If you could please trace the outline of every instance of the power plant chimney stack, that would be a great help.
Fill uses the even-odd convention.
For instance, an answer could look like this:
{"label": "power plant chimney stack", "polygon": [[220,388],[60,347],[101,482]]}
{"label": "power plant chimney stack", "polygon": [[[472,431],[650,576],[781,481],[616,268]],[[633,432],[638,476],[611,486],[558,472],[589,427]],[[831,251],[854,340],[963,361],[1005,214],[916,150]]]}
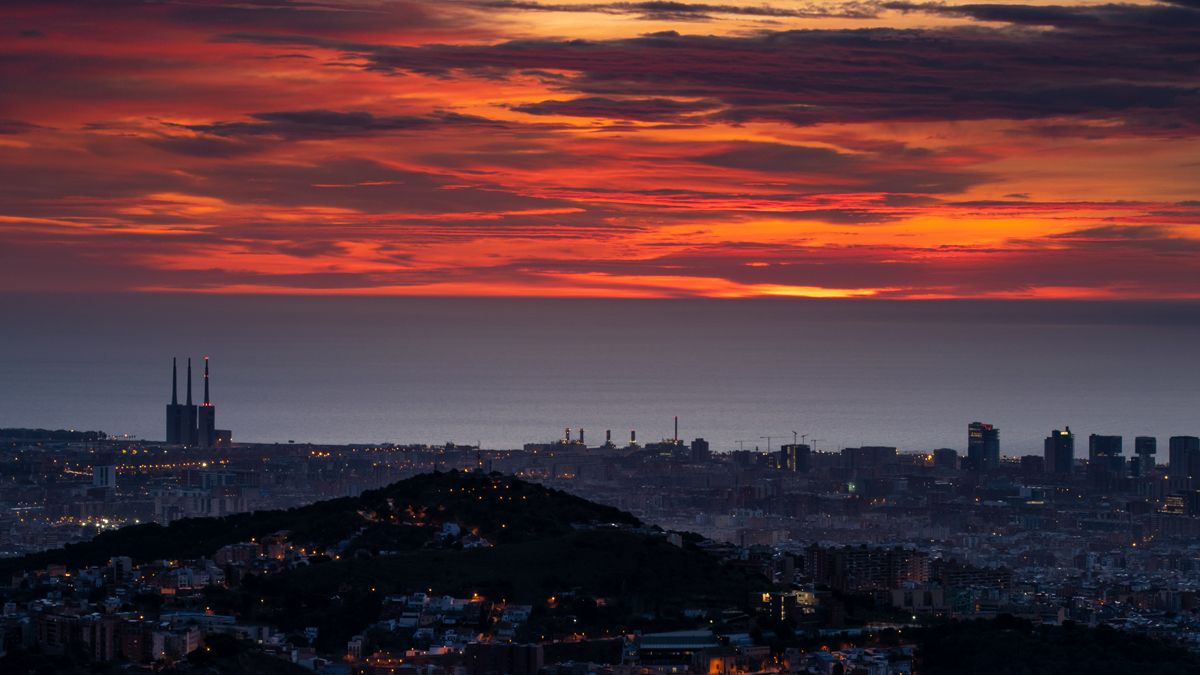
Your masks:
{"label": "power plant chimney stack", "polygon": [[215,407],[211,404],[209,384],[209,358],[205,355],[204,382],[204,401],[197,411],[196,424],[196,446],[208,448],[216,447],[218,443],[218,436],[215,424]]}
{"label": "power plant chimney stack", "polygon": [[607,430],[606,431],[606,444],[611,444],[611,429]]}
{"label": "power plant chimney stack", "polygon": [[678,443],[679,439],[678,420],[678,416],[674,416],[674,434],[673,438],[676,443]]}
{"label": "power plant chimney stack", "polygon": [[579,442],[581,445],[585,444],[584,437],[584,428],[581,427],[579,430]]}
{"label": "power plant chimney stack", "polygon": [[636,430],[631,430],[630,435],[630,445],[636,445],[637,441],[636,440]]}
{"label": "power plant chimney stack", "polygon": [[184,420],[183,406],[178,403],[178,393],[177,358],[173,357],[172,362],[172,395],[171,402],[166,405],[165,418],[165,442],[171,446],[183,443],[182,425]]}
{"label": "power plant chimney stack", "polygon": [[197,417],[197,408],[193,402],[192,387],[192,367],[190,356],[188,360],[186,403],[179,407],[180,415],[178,443],[189,446],[196,446],[198,438]]}

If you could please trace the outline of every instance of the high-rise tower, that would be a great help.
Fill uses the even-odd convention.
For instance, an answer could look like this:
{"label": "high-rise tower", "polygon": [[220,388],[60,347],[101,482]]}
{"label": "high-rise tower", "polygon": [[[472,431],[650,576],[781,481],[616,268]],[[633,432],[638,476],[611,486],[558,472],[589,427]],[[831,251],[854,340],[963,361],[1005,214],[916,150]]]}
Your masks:
{"label": "high-rise tower", "polygon": [[1155,468],[1155,457],[1157,450],[1157,438],[1149,436],[1139,436],[1135,438],[1134,449],[1137,460],[1134,475],[1139,476],[1145,476],[1150,474]]}
{"label": "high-rise tower", "polygon": [[979,422],[973,422],[968,425],[968,447],[967,456],[976,471],[985,472],[997,469],[999,465],[999,430],[992,425]]}
{"label": "high-rise tower", "polygon": [[1200,438],[1192,436],[1174,436],[1169,438],[1169,472],[1172,483],[1190,489],[1200,483]]}
{"label": "high-rise tower", "polygon": [[1068,476],[1072,473],[1074,465],[1074,437],[1068,426],[1062,431],[1054,429],[1044,442],[1044,458],[1045,468],[1048,473],[1064,476]]}
{"label": "high-rise tower", "polygon": [[1123,440],[1122,436],[1090,434],[1089,439],[1089,457],[1087,472],[1093,487],[1100,489],[1112,489],[1120,477],[1124,475],[1125,467],[1123,455]]}
{"label": "high-rise tower", "polygon": [[215,408],[210,401],[209,374],[209,358],[204,356],[204,400],[198,410],[197,427],[197,445],[201,447],[215,447],[217,437],[215,425]]}

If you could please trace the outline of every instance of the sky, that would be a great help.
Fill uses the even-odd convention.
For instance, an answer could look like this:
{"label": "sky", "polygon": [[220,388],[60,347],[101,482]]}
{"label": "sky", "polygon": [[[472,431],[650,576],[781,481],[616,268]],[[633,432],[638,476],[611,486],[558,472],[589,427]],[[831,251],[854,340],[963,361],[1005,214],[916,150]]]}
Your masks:
{"label": "sky", "polygon": [[1129,4],[1018,2],[988,4],[859,0],[819,2],[607,2],[603,0],[265,1],[239,2],[10,0],[0,5],[0,292],[53,292],[484,296],[1200,299],[1200,5],[1194,0]]}
{"label": "sky", "polygon": [[178,357],[180,400],[185,400],[187,358],[195,363],[194,400],[200,401],[202,356],[211,356],[211,391],[218,428],[231,429],[236,442],[483,443],[485,447],[510,448],[561,437],[565,427],[584,428],[591,443],[600,444],[607,428],[620,443],[635,429],[643,442],[672,437],[675,415],[683,438],[705,437],[716,451],[773,447],[796,431],[822,451],[862,445],[891,445],[910,452],[948,446],[966,452],[967,424],[976,420],[997,425],[1005,455],[1039,454],[1049,431],[1069,425],[1083,454],[1090,433],[1123,435],[1127,454],[1139,434],[1159,437],[1161,462],[1171,435],[1199,435],[1200,305],[1194,301],[928,301],[772,298],[628,299],[260,296],[120,293],[116,294],[0,294],[0,397],[0,427],[89,429],[153,440],[164,438],[164,407],[171,399],[171,363]]}

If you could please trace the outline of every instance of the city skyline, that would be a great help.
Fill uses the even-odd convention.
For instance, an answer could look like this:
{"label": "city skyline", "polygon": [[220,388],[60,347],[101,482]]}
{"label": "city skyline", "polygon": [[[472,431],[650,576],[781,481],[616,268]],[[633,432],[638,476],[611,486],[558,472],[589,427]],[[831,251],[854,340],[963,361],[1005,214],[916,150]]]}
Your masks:
{"label": "city skyline", "polygon": [[1086,298],[1200,298],[1200,136],[1196,118],[1200,12],[1189,0],[1127,4],[772,3],[436,2],[280,2],[245,3],[7,2],[0,10],[5,91],[0,108],[0,238],[8,255],[0,271],[0,291],[171,291],[233,294],[673,297]]}
{"label": "city skyline", "polygon": [[557,434],[567,424],[599,430],[638,428],[647,439],[670,435],[670,416],[679,414],[683,428],[699,430],[720,450],[736,447],[735,441],[809,430],[828,447],[885,444],[916,450],[959,446],[962,423],[981,419],[1003,428],[1005,447],[1038,452],[1047,431],[1069,423],[1073,429],[1133,436],[1190,434],[1199,401],[1193,384],[1200,376],[1200,363],[1191,356],[1200,331],[1193,304],[968,302],[964,303],[782,299],[694,300],[327,298],[249,298],[201,295],[60,297],[35,295],[0,297],[0,313],[20,318],[0,335],[0,378],[11,385],[0,391],[0,426],[98,429],[145,438],[161,437],[167,364],[172,356],[210,354],[217,369],[220,425],[244,441],[477,443],[509,448]]}
{"label": "city skyline", "polygon": [[[201,449],[233,447],[232,431],[215,429],[215,407],[210,400],[209,356],[204,356],[203,403],[193,404],[192,368],[191,357],[187,358],[185,391],[186,403],[179,404],[178,367],[177,358],[172,358],[171,402],[166,406],[164,444]],[[1005,452],[1000,439],[1000,428],[990,423],[972,421],[966,425],[966,443],[960,447],[946,447],[902,450],[892,446],[862,446],[911,454],[927,454],[930,462],[936,457],[953,457],[956,468],[961,461],[962,470],[983,473],[995,471],[1004,457],[1020,460],[1031,455]],[[1124,451],[1123,435],[1090,433],[1088,437],[1089,451],[1086,466],[1090,474],[1099,464],[1101,471],[1109,470],[1112,459],[1116,461],[1115,471],[1125,471],[1124,456],[1130,458],[1132,475],[1136,476],[1156,466],[1157,435],[1136,435],[1127,456]],[[680,430],[680,417],[674,414],[670,434],[654,440],[645,436],[639,442],[636,429],[629,429],[627,443],[620,445],[613,441],[613,428],[604,429],[604,444],[587,445],[585,427],[566,426],[561,437],[551,441],[532,439],[522,445],[527,450],[534,447],[592,450],[609,450],[660,446],[689,447]],[[820,448],[812,429],[803,433],[793,430],[791,444],[786,443],[787,434],[766,435],[736,441],[738,453],[779,453],[781,465],[795,472],[799,466],[807,466],[807,459],[799,459],[796,453],[838,452],[863,449],[838,445],[834,448]],[[1061,429],[1052,429],[1043,444],[1046,473],[1069,474],[1076,470],[1075,436],[1068,424]],[[1179,458],[1194,447],[1200,462],[1200,441],[1195,436],[1173,435],[1168,438],[1172,467],[1187,466],[1190,474],[1192,460]],[[692,433],[691,455],[708,458],[711,448],[704,436]],[[154,438],[141,439],[116,434],[114,440],[154,442]],[[384,442],[389,445],[414,445],[410,439],[399,438]],[[71,433],[104,433],[100,430],[69,429]],[[472,447],[468,444],[448,442],[448,446]],[[276,440],[253,443],[257,445],[282,442]],[[482,441],[476,441],[475,449],[483,449]],[[300,444],[312,444],[311,440],[301,439]],[[488,446],[489,450],[512,448]],[[730,447],[716,452],[734,452]],[[766,442],[765,450],[757,440]],[[289,438],[289,444],[298,442]]]}
{"label": "city skyline", "polygon": [[1020,675],[1200,674],[1200,0],[127,0],[10,0],[0,3],[0,583],[0,672],[64,675],[111,673],[310,675]]}

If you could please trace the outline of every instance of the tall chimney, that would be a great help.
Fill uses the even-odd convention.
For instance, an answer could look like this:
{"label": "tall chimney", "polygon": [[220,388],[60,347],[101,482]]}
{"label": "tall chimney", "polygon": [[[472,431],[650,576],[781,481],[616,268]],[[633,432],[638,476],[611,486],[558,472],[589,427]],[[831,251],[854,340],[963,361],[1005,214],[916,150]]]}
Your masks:
{"label": "tall chimney", "polygon": [[210,406],[209,383],[209,357],[205,355],[204,360],[205,367],[204,374],[204,399],[203,406]]}
{"label": "tall chimney", "polygon": [[636,444],[636,430],[631,430],[630,435],[630,444],[632,445]]}
{"label": "tall chimney", "polygon": [[611,444],[611,429],[607,430],[606,431],[606,444]]}
{"label": "tall chimney", "polygon": [[178,405],[177,386],[177,359],[173,356],[172,371],[172,405]]}
{"label": "tall chimney", "polygon": [[192,376],[191,359],[189,356],[188,360],[187,383],[187,406],[193,406],[192,393]]}
{"label": "tall chimney", "polygon": [[584,438],[584,429],[581,427],[579,430],[579,441],[580,445],[585,443]]}
{"label": "tall chimney", "polygon": [[677,443],[679,439],[678,426],[678,416],[674,416],[674,434],[673,438]]}

